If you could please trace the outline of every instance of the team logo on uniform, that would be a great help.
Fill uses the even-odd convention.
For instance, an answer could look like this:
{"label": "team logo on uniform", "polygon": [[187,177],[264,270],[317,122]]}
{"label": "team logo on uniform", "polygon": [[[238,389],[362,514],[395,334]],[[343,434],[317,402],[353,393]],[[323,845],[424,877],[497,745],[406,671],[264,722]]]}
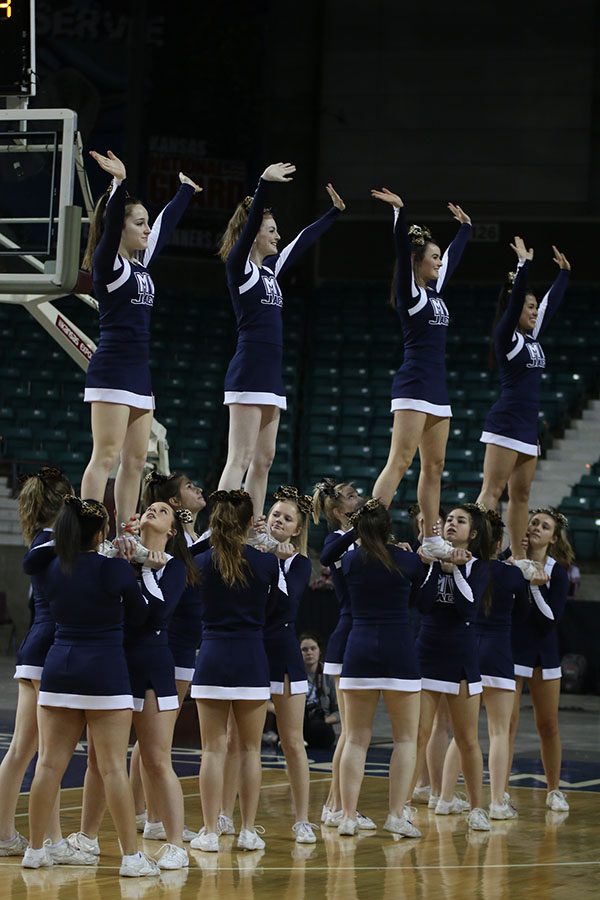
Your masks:
{"label": "team logo on uniform", "polygon": [[444,302],[439,298],[430,297],[429,301],[433,309],[434,318],[429,320],[427,324],[436,325],[448,326],[449,322],[449,312]]}
{"label": "team logo on uniform", "polygon": [[527,342],[526,347],[531,360],[526,366],[528,368],[545,368],[546,362],[544,353],[539,343],[535,342]]}
{"label": "team logo on uniform", "polygon": [[155,290],[153,282],[148,272],[134,272],[135,277],[138,285],[138,298],[132,298],[132,304],[139,304],[153,306],[154,300]]}
{"label": "team logo on uniform", "polygon": [[269,276],[261,275],[267,297],[261,299],[261,304],[283,307],[283,299],[277,280],[275,276]]}
{"label": "team logo on uniform", "polygon": [[441,574],[438,579],[438,594],[437,592],[436,602],[447,604],[454,604],[454,599],[453,584],[454,586],[453,576],[448,574]]}

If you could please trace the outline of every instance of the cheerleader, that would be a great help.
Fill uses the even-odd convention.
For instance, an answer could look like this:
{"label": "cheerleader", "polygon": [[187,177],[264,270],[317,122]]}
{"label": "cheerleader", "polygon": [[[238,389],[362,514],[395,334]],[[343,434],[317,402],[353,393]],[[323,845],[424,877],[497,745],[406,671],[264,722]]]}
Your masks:
{"label": "cheerleader", "polygon": [[275,452],[280,413],[286,406],[282,376],[282,314],[283,300],[278,280],[333,223],[345,205],[330,183],[325,187],[334,205],[328,213],[302,231],[280,252],[277,246],[280,239],[272,212],[264,208],[268,182],[289,182],[296,169],[292,164],[277,163],[267,167],[261,177],[255,194],[240,203],[228,224],[220,246],[220,256],[226,265],[227,282],[238,325],[237,350],[226,372],[224,404],[229,406],[230,419],[227,461],[219,483],[219,490],[238,489],[243,481],[252,497],[256,519],[263,513],[269,471]]}
{"label": "cheerleader", "polygon": [[108,477],[116,461],[120,462],[115,484],[115,498],[117,531],[136,512],[141,474],[145,463],[154,407],[149,366],[149,337],[151,311],[154,303],[154,285],[148,269],[169,238],[191,199],[201,188],[180,172],[181,187],[175,197],[163,210],[150,229],[147,211],[141,203],[127,194],[125,165],[110,151],[105,157],[92,150],[91,155],[105,172],[113,176],[112,186],[100,199],[95,208],[82,268],[91,271],[100,314],[100,341],[87,369],[84,401],[90,403],[93,444],[92,456],[84,473],[81,488],[83,496],[103,500]]}
{"label": "cheerleader", "polygon": [[202,746],[202,762],[200,770],[200,794],[205,826],[191,843],[192,848],[212,852],[219,850],[219,815],[223,793],[228,717],[231,708],[236,721],[241,749],[240,807],[242,822],[236,847],[246,850],[263,850],[265,845],[255,825],[261,782],[261,739],[270,687],[269,665],[265,651],[263,633],[267,604],[270,594],[277,591],[281,574],[277,559],[271,553],[262,553],[246,543],[253,516],[252,498],[245,491],[216,491],[210,498],[213,504],[210,520],[212,548],[194,557],[201,576],[203,638],[198,655],[191,692],[197,703]]}
{"label": "cheerleader", "polygon": [[[528,586],[518,569],[496,558],[500,550],[503,537],[503,522],[498,514],[490,510],[486,515],[490,523],[494,558],[490,564],[491,580],[491,592],[485,597],[480,605],[475,625],[483,690],[482,697],[486,710],[490,746],[488,763],[491,789],[490,819],[507,819],[516,817],[516,810],[510,804],[505,788],[509,772],[509,738],[511,714],[514,706],[515,684],[511,639],[511,625],[514,610],[517,618],[528,602]],[[454,740],[446,756],[441,797],[436,808],[437,815],[460,811],[453,793],[460,768],[460,756]]]}
{"label": "cheerleader", "polygon": [[[355,513],[362,501],[353,484],[345,482],[336,483],[334,479],[326,478],[315,486],[313,494],[313,521],[318,524],[322,514],[332,531],[325,539],[320,563],[329,568],[339,610],[338,622],[327,644],[322,671],[334,679],[340,718],[340,732],[332,760],[332,778],[330,791],[322,810],[321,823],[337,828],[342,818],[342,808],[339,781],[339,765],[346,738],[344,694],[338,689],[344,654],[352,623],[350,600],[341,567],[341,563],[344,553],[354,548],[354,530],[348,541],[343,538],[350,530],[349,516]],[[357,820],[361,829],[375,830],[375,823],[368,817],[357,811]]]}
{"label": "cheerleader", "polygon": [[515,563],[529,581],[539,571],[533,561],[523,558],[522,543],[527,529],[529,496],[539,455],[538,424],[541,379],[547,362],[539,340],[558,309],[569,282],[570,265],[563,253],[553,246],[554,261],[559,267],[558,276],[539,306],[536,297],[527,287],[528,268],[533,256],[533,250],[527,249],[522,238],[517,237],[511,246],[518,258],[517,272],[511,289],[510,281],[505,284],[499,298],[493,335],[495,360],[500,373],[501,395],[487,415],[480,440],[486,444],[482,490],[477,500],[487,508],[495,509],[506,486],[509,496],[507,515],[508,530]]}
{"label": "cheerleader", "polygon": [[[17,661],[14,678],[18,680],[18,691],[15,721],[10,745],[0,765],[0,856],[22,855],[29,842],[15,829],[15,812],[24,775],[38,748],[37,699],[42,671],[47,653],[54,640],[55,623],[40,577],[36,574],[31,577],[34,612],[33,622],[17,653]],[[30,546],[23,563],[28,566],[31,559],[39,556],[47,562],[54,556],[53,543],[53,522],[63,506],[65,496],[73,492],[68,480],[59,469],[44,466],[39,472],[24,477],[19,494],[18,506],[23,534]],[[47,831],[55,859],[72,856],[61,835],[59,801],[57,797]]]}
{"label": "cheerleader", "polygon": [[[409,624],[408,609],[411,582],[423,583],[429,571],[417,555],[390,544],[391,520],[388,512],[376,498],[369,501],[351,517],[361,547],[344,554],[342,568],[351,602],[352,625],[344,655],[339,691],[344,695],[347,734],[340,764],[340,784],[343,812],[338,828],[339,835],[354,835],[358,828],[356,808],[372,731],[372,723],[381,692],[390,718],[394,745],[389,768],[389,813],[383,828],[389,832],[409,837],[421,837],[405,804],[416,760],[416,744],[419,719],[421,680]],[[427,579],[424,590],[431,593],[436,589],[434,579]]]}
{"label": "cheerleader", "polygon": [[569,584],[567,570],[575,557],[567,536],[567,518],[555,509],[549,507],[533,510],[527,529],[527,557],[543,568],[545,583],[538,586],[531,582],[528,611],[524,621],[514,621],[512,636],[516,691],[513,714],[510,725],[511,764],[519,718],[520,699],[525,678],[533,702],[535,721],[541,745],[541,756],[548,787],[546,805],[555,812],[569,811],[569,805],[564,793],[559,789],[562,752],[558,718],[561,671],[557,627],[566,607]]}
{"label": "cheerleader", "polygon": [[452,546],[433,531],[438,516],[441,483],[451,412],[446,384],[445,353],[449,313],[441,294],[458,264],[471,233],[471,219],[459,206],[448,204],[448,208],[460,225],[458,233],[443,255],[428,230],[414,225],[407,230],[403,202],[399,196],[384,188],[371,191],[372,196],[392,206],[394,210],[394,235],[396,250],[396,272],[392,289],[391,303],[401,319],[404,342],[404,360],[393,381],[391,410],[395,416],[388,460],[373,488],[373,495],[389,507],[399,484],[419,448],[421,470],[418,485],[418,502],[424,518],[424,535],[423,548],[430,557],[443,558],[452,552]]}
{"label": "cheerleader", "polygon": [[[40,753],[31,790],[29,806],[30,846],[25,852],[22,865],[27,869],[54,865],[51,844],[43,839],[62,778],[86,724],[92,737],[110,811],[118,834],[123,856],[119,874],[133,877],[160,874],[156,863],[138,851],[133,798],[127,775],[126,757],[132,716],[133,700],[123,646],[124,619],[140,626],[147,618],[148,606],[129,564],[121,560],[105,558],[96,552],[108,530],[108,514],[102,504],[68,496],[55,524],[55,545],[57,558],[49,563],[38,556],[29,560],[24,567],[31,574],[43,574],[44,589],[56,622],[55,640],[47,655],[42,674],[39,696]],[[92,865],[97,862],[96,854],[70,848],[77,857],[77,864]]]}
{"label": "cheerleader", "polygon": [[455,739],[460,752],[471,808],[468,820],[469,827],[478,830],[490,830],[488,815],[481,807],[483,763],[478,738],[479,697],[482,687],[474,623],[477,618],[479,605],[489,586],[491,543],[489,524],[483,512],[475,504],[466,504],[449,512],[444,525],[443,538],[454,546],[453,560],[435,564],[429,577],[435,579],[437,589],[433,596],[422,595],[420,602],[423,615],[417,642],[417,650],[422,678],[422,691],[418,741],[418,757],[414,780],[420,772],[426,748],[441,695],[446,694]]}

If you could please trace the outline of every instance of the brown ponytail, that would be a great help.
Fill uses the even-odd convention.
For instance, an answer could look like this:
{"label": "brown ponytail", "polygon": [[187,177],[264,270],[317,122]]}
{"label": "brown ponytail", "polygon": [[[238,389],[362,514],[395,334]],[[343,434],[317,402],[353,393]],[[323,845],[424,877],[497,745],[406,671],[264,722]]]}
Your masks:
{"label": "brown ponytail", "polygon": [[235,585],[246,587],[248,583],[245,572],[249,565],[242,553],[246,542],[248,529],[252,521],[253,509],[251,497],[244,491],[224,491],[220,490],[210,495],[210,500],[214,503],[209,522],[214,565],[229,588]]}
{"label": "brown ponytail", "polygon": [[[93,256],[102,236],[104,229],[104,222],[107,204],[112,190],[112,186],[102,195],[97,202],[91,217],[90,222],[87,244],[81,266],[81,270],[91,272],[93,267]],[[140,204],[140,200],[128,196],[125,202],[125,219],[133,206]]]}
{"label": "brown ponytail", "polygon": [[18,500],[18,509],[24,538],[29,544],[40,529],[51,525],[62,508],[65,496],[72,493],[73,489],[68,479],[59,469],[51,467],[42,467],[41,471],[23,478]]}
{"label": "brown ponytail", "polygon": [[[232,250],[239,238],[248,220],[248,211],[252,203],[253,197],[246,197],[238,205],[229,221],[219,244],[218,255],[223,262],[226,262]],[[266,207],[263,211],[263,217],[272,215],[272,211]]]}

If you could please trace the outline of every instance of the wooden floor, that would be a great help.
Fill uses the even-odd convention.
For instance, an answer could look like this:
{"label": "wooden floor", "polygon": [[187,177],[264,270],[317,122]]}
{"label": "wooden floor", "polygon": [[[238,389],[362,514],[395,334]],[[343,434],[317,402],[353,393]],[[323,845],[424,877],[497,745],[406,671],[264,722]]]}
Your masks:
{"label": "wooden floor", "polygon": [[[169,900],[251,900],[270,897],[285,900],[434,900],[438,898],[477,900],[550,900],[600,898],[600,794],[580,791],[570,793],[571,813],[550,813],[544,806],[545,790],[515,787],[512,794],[521,814],[518,820],[493,824],[491,833],[468,833],[463,816],[439,817],[420,805],[416,821],[424,836],[419,840],[397,839],[381,830],[351,838],[339,838],[336,830],[323,828],[316,845],[296,845],[292,839],[288,788],[284,773],[265,770],[259,820],[266,829],[266,852],[236,852],[234,837],[222,838],[219,855],[190,851],[190,870],[163,873],[159,879],[118,879],[119,856],[109,817],[101,837],[102,856],[96,868],[55,867],[51,869],[22,870],[20,858],[0,858],[0,898],[39,900],[100,900],[154,898]],[[381,825],[385,819],[387,780],[379,777],[366,777],[361,796],[361,809]],[[78,829],[82,789],[62,790],[64,834]],[[198,828],[200,815],[197,779],[181,778],[186,800],[186,824]],[[317,822],[330,778],[312,775],[311,819]],[[18,828],[27,835],[26,797],[20,798]],[[159,842],[146,841],[144,848],[149,854],[159,849]]]}

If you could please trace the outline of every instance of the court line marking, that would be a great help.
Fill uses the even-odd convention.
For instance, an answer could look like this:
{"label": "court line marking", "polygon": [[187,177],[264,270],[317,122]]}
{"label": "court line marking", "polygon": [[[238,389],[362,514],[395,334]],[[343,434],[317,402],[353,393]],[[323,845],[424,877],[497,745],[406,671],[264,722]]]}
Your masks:
{"label": "court line marking", "polygon": [[[440,870],[469,869],[516,869],[531,868],[587,866],[600,866],[600,860],[595,861],[572,861],[537,863],[490,864],[472,865],[418,865],[396,866],[358,866],[354,865],[341,867],[323,866],[309,866],[305,868],[258,865],[252,870],[252,874],[263,874],[271,872],[296,872],[303,875],[313,872],[352,872],[373,871],[382,872],[391,871]],[[99,871],[117,871],[120,865],[116,864],[112,866],[100,865],[85,867],[76,867],[88,871],[90,876]],[[238,866],[234,867],[217,866],[209,870],[210,872],[227,871],[237,872],[241,870]],[[15,864],[0,860],[0,868],[5,867],[16,868]],[[192,871],[196,869],[201,872],[205,871],[204,867],[199,865],[189,867]],[[54,864],[59,868],[74,868]]]}

